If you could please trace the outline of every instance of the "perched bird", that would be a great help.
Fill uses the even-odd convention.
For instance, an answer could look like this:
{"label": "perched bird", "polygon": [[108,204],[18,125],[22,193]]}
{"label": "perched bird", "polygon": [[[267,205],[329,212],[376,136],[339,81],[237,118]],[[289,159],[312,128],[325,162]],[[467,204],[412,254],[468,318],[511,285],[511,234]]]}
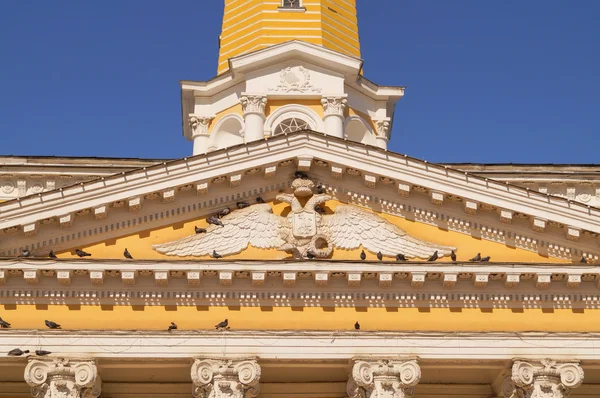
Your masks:
{"label": "perched bird", "polygon": [[481,262],[489,262],[491,258],[490,256],[486,256],[486,257],[481,258]]}
{"label": "perched bird", "polygon": [[396,257],[396,261],[408,261],[408,260],[405,256],[404,254],[397,254]]}
{"label": "perched bird", "polygon": [[226,207],[217,213],[217,215],[220,219],[221,218],[227,215],[231,212],[230,208]]}
{"label": "perched bird", "polygon": [[27,249],[23,249],[21,253],[18,257],[29,257],[31,256],[31,252]]}
{"label": "perched bird", "polygon": [[452,261],[455,262],[457,259],[457,257],[454,251],[455,250],[452,250],[450,256]]}
{"label": "perched bird", "polygon": [[50,250],[50,251],[48,255],[49,259],[50,258],[56,259],[57,257],[53,250]]}
{"label": "perched bird", "polygon": [[82,257],[91,256],[91,254],[79,249],[76,249],[75,252],[77,256],[81,258]]}
{"label": "perched bird", "polygon": [[218,254],[215,249],[214,251],[213,249],[212,257],[216,259],[222,258],[222,255]]}
{"label": "perched bird", "polygon": [[215,329],[223,329],[228,327],[228,319],[223,320],[225,321],[218,323],[220,324],[215,325]]}
{"label": "perched bird", "polygon": [[256,202],[260,204],[265,203],[264,199],[263,198],[259,196],[259,197],[256,198]]}
{"label": "perched bird", "polygon": [[307,179],[308,177],[309,176],[305,173],[301,171],[296,171],[294,175],[296,177],[294,178]]}
{"label": "perched bird", "polygon": [[382,261],[383,257],[383,255],[380,250],[377,254],[377,256],[378,260]]}
{"label": "perched bird", "polygon": [[224,227],[223,223],[220,221],[218,217],[214,216],[211,216],[206,219],[206,221],[210,224],[217,225],[223,227]]}
{"label": "perched bird", "polygon": [[35,353],[37,356],[45,356],[50,354],[53,352],[42,350],[36,350]]}
{"label": "perched bird", "polygon": [[481,257],[480,253],[476,253],[478,254],[474,257],[468,260],[471,262],[477,262],[481,261]]}
{"label": "perched bird", "polygon": [[586,258],[584,257],[586,256],[582,256],[581,261],[580,259],[580,263],[587,264],[588,262]]}
{"label": "perched bird", "polygon": [[358,321],[354,324],[355,331],[356,330],[360,330],[360,325]]}
{"label": "perched bird", "polygon": [[168,326],[168,331],[170,331],[178,329],[178,326],[173,322],[172,321],[169,327]]}
{"label": "perched bird", "polygon": [[362,250],[360,255],[360,259],[364,261],[366,259],[366,255],[364,251],[365,250]]}
{"label": "perched bird", "polygon": [[11,356],[21,356],[25,354],[29,353],[29,350],[24,350],[24,351],[18,348],[16,348],[8,352],[8,355]]}
{"label": "perched bird", "polygon": [[200,228],[196,226],[194,227],[195,229],[195,233],[198,234],[202,233],[206,233],[208,231],[204,228]]}
{"label": "perched bird", "polygon": [[318,185],[317,188],[317,193],[319,194],[323,194],[327,191],[325,189],[322,185]]}
{"label": "perched bird", "polygon": [[306,256],[307,258],[312,260],[313,259],[317,257],[310,251],[307,251]]}
{"label": "perched bird", "polygon": [[326,211],[325,210],[322,206],[318,205],[317,204],[314,208],[315,211],[320,214],[325,214]]}
{"label": "perched bird", "polygon": [[46,320],[45,319],[45,324],[48,328],[53,329],[60,329],[61,327],[62,326],[52,321]]}
{"label": "perched bird", "polygon": [[126,247],[123,253],[124,257],[128,259],[133,259],[132,255],[129,252],[127,248]]}
{"label": "perched bird", "polygon": [[11,324],[5,321],[0,317],[0,327],[3,328],[10,328],[11,326]]}
{"label": "perched bird", "polygon": [[237,202],[236,205],[239,208],[237,209],[242,209],[246,208],[250,206],[250,204],[244,201],[239,201],[241,202]]}
{"label": "perched bird", "polygon": [[436,250],[433,254],[427,261],[432,262],[436,261],[439,257],[438,255],[438,251]]}

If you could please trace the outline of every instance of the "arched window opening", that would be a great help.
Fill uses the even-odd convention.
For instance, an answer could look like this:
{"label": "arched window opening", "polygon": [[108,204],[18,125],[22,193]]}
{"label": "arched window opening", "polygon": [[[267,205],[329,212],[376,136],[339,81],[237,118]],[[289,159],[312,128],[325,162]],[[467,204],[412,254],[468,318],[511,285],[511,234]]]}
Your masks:
{"label": "arched window opening", "polygon": [[284,120],[278,124],[274,131],[274,135],[291,133],[297,131],[310,129],[310,125],[305,121],[299,118],[292,117],[294,118],[289,118]]}

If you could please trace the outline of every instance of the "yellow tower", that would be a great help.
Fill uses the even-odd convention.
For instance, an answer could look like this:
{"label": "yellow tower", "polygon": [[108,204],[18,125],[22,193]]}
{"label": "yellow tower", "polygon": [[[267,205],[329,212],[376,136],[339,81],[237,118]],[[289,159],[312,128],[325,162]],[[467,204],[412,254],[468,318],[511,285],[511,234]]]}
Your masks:
{"label": "yellow tower", "polygon": [[228,59],[273,45],[292,40],[300,40],[319,45],[341,53],[360,58],[360,49],[356,5],[356,0],[281,0],[277,1],[257,0],[225,0],[218,66],[218,74],[228,71]]}

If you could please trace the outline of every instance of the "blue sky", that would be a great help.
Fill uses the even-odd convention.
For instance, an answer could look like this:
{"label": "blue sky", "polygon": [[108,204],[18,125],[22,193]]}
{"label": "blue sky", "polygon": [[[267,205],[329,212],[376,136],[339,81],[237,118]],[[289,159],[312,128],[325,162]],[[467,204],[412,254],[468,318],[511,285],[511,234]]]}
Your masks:
{"label": "blue sky", "polygon": [[[360,33],[366,76],[380,85],[407,85],[406,95],[397,105],[390,150],[437,162],[600,163],[600,1],[516,0],[494,1],[358,0]],[[179,80],[207,80],[215,75],[223,0],[133,1],[129,0],[91,1],[35,1],[3,2],[0,11],[0,154],[169,158],[190,156],[193,145],[182,137]]]}

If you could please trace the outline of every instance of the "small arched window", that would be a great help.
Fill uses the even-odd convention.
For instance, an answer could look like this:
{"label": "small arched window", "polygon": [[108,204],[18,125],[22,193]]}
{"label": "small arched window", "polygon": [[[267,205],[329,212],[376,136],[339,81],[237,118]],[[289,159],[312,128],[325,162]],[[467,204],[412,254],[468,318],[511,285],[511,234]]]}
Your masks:
{"label": "small arched window", "polygon": [[305,121],[299,118],[292,117],[294,118],[289,118],[284,120],[277,125],[273,132],[274,135],[291,133],[297,131],[302,130],[306,130],[311,128],[309,124]]}
{"label": "small arched window", "polygon": [[282,8],[291,8],[296,9],[301,8],[301,0],[282,0]]}

